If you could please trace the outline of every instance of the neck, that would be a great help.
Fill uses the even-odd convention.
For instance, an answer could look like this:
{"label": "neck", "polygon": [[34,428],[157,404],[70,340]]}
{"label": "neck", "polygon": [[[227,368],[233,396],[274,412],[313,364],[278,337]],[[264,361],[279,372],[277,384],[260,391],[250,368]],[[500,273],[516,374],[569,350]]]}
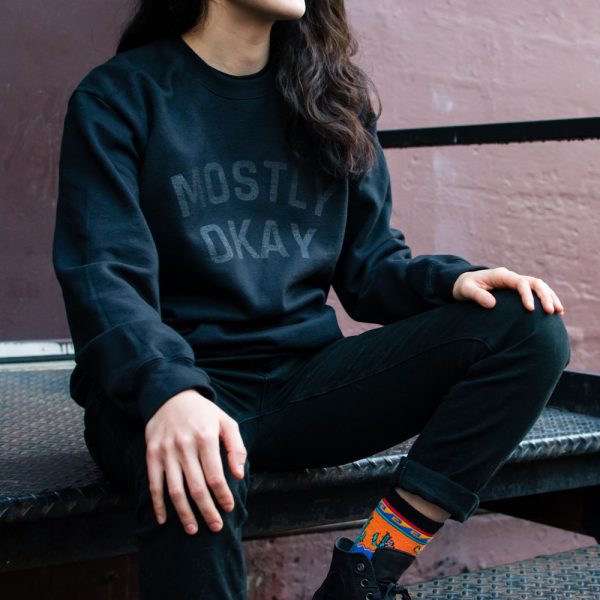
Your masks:
{"label": "neck", "polygon": [[184,41],[209,65],[230,75],[247,75],[257,72],[266,65],[269,55],[271,27],[275,21],[250,9],[222,2],[209,2],[205,19],[181,35]]}

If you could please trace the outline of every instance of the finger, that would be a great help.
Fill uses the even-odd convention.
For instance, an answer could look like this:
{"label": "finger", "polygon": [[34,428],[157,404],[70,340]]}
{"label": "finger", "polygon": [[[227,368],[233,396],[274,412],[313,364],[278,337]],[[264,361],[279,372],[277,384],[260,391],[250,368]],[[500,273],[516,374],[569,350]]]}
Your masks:
{"label": "finger", "polygon": [[546,312],[551,314],[554,313],[554,303],[550,287],[542,280],[538,278],[534,278],[532,285],[541,302],[543,307]]}
{"label": "finger", "polygon": [[528,310],[533,311],[534,309],[534,300],[530,282],[527,277],[521,276],[518,280],[517,285],[517,289],[522,299],[523,304]]}
{"label": "finger", "polygon": [[191,497],[193,498],[209,528],[214,531],[218,531],[222,526],[222,520],[214,504],[207,485],[205,475],[200,464],[197,448],[194,446],[187,449],[183,458],[184,474]]}
{"label": "finger", "polygon": [[235,420],[232,419],[222,422],[222,435],[223,443],[227,453],[228,463],[233,474],[240,479],[244,477],[244,467],[247,456],[247,452],[240,432],[238,423]]}
{"label": "finger", "polygon": [[493,287],[506,287],[516,289],[518,286],[519,280],[523,277],[515,272],[510,270],[505,267],[499,267],[489,271],[488,278]]}
{"label": "finger", "polygon": [[174,454],[170,454],[167,458],[166,463],[166,476],[170,496],[176,511],[183,526],[190,533],[196,533],[198,526],[194,514],[191,508],[185,491],[181,466]]}
{"label": "finger", "polygon": [[[199,446],[199,450],[200,460],[206,483],[213,495],[224,510],[229,511],[233,509],[234,501],[231,491],[225,479],[219,444],[219,439],[216,435],[214,438],[205,439]],[[216,513],[218,518],[220,519],[218,513]],[[213,499],[210,499],[211,504]]]}
{"label": "finger", "polygon": [[564,314],[565,310],[564,307],[561,302],[556,293],[550,287],[550,292],[552,296],[554,304],[556,308],[560,314]]}
{"label": "finger", "polygon": [[158,450],[148,446],[146,456],[147,468],[149,483],[149,489],[153,507],[158,523],[163,524],[166,520],[166,512],[163,493],[164,489],[164,473],[163,466],[158,457]]}

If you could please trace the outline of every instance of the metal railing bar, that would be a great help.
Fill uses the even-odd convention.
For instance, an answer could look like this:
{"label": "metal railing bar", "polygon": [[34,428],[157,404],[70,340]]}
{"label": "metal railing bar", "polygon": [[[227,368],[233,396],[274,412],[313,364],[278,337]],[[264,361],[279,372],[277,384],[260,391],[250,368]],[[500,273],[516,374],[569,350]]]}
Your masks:
{"label": "metal railing bar", "polygon": [[383,148],[402,148],[459,145],[520,143],[529,142],[591,140],[600,138],[600,117],[585,117],[579,118],[462,125],[420,128],[385,130],[378,131],[378,136]]}

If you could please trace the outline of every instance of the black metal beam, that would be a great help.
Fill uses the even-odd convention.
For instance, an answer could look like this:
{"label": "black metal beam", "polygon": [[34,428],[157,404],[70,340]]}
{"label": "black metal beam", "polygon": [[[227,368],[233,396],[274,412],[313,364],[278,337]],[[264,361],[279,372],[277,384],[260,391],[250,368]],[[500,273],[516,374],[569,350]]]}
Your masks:
{"label": "black metal beam", "polygon": [[511,122],[402,129],[377,131],[379,139],[383,148],[399,148],[483,144],[498,144],[549,141],[564,141],[600,139],[600,117],[577,118],[515,122]]}
{"label": "black metal beam", "polygon": [[[122,511],[112,510],[100,513],[9,524],[0,526],[0,573],[17,570],[131,553],[137,551],[137,542],[134,535],[135,519],[134,510],[130,508]],[[244,531],[244,540],[278,536],[285,532],[364,518],[372,510],[373,500],[382,496],[389,482],[383,475],[373,480],[331,487],[301,490],[296,493],[274,492],[249,496],[249,518]],[[591,454],[506,464],[480,492],[482,503],[490,501],[600,485],[599,454]],[[587,529],[597,531],[598,523],[589,521],[586,525]]]}

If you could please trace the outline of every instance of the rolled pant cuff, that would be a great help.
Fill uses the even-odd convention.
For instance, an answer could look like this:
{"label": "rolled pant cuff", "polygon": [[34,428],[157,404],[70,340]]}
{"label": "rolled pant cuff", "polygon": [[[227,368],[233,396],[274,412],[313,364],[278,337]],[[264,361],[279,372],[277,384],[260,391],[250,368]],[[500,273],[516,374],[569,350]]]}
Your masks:
{"label": "rolled pant cuff", "polygon": [[464,522],[478,507],[480,500],[479,496],[446,476],[423,465],[403,455],[391,478],[391,484],[395,487],[400,487],[410,492],[414,493],[446,510],[455,521]]}

